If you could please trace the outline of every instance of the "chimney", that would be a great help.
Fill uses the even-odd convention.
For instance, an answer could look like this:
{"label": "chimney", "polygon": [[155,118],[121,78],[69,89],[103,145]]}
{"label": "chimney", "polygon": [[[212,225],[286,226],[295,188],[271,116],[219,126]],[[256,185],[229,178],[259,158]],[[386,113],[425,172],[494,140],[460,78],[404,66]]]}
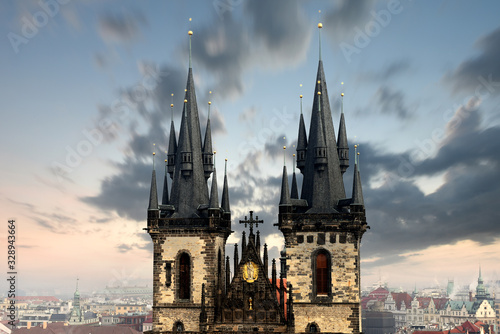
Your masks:
{"label": "chimney", "polygon": [[31,321],[28,321],[27,324],[27,329],[29,330],[31,327]]}
{"label": "chimney", "polygon": [[47,329],[47,322],[45,321],[44,320],[42,328],[45,329]]}

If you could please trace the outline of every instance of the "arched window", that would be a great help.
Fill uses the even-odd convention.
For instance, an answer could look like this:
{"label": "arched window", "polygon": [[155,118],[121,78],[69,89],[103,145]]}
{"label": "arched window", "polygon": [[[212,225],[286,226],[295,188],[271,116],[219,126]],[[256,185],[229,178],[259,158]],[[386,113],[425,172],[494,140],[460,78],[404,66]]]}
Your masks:
{"label": "arched window", "polygon": [[325,253],[319,253],[316,258],[316,289],[317,295],[328,295],[328,274],[329,272],[328,259]]}
{"label": "arched window", "polygon": [[218,252],[217,265],[217,276],[218,284],[219,288],[222,287],[222,258],[221,251],[220,248]]}
{"label": "arched window", "polygon": [[174,324],[174,326],[173,331],[176,332],[184,332],[184,326],[182,322],[179,321]]}
{"label": "arched window", "polygon": [[179,299],[190,299],[191,272],[191,263],[189,255],[187,253],[183,253],[180,257],[179,264],[179,286],[178,284],[179,292]]}
{"label": "arched window", "polygon": [[318,326],[314,323],[310,323],[308,326],[307,330],[305,331],[311,333],[315,333],[320,332]]}

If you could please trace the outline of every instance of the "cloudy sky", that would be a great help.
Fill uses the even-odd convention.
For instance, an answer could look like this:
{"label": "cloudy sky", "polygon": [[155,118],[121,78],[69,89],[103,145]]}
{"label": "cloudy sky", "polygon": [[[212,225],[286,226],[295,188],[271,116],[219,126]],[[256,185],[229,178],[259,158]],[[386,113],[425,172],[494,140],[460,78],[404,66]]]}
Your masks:
{"label": "cloudy sky", "polygon": [[[188,65],[188,30],[192,30],[192,61],[202,129],[207,119],[207,101],[212,100],[211,121],[221,186],[223,161],[227,157],[233,227],[229,245],[240,240],[242,228],[238,223],[250,209],[266,221],[260,232],[275,258],[283,242],[276,227],[283,156],[281,146],[287,145],[286,161],[291,174],[293,146],[296,140],[300,110],[299,95],[304,94],[303,109],[308,129],[318,58],[318,21],[322,21],[322,53],[335,127],[339,127],[340,93],[345,92],[344,104],[349,145],[360,144],[360,164],[369,229],[362,242],[362,286],[383,280],[396,288],[422,288],[438,284],[445,286],[448,278],[465,285],[475,281],[479,264],[486,280],[499,279],[500,230],[498,206],[500,195],[500,30],[498,1],[440,1],[257,1],[235,0],[193,1],[117,1],[38,0],[0,3],[0,80],[1,96],[0,153],[2,244],[6,250],[7,219],[16,219],[18,288],[29,294],[71,293],[79,276],[81,290],[89,292],[113,285],[152,284],[151,238],[144,232],[153,150],[157,151],[158,181],[161,187],[171,114],[170,105],[173,93],[174,119],[178,128]],[[352,180],[352,167],[344,175],[348,193]]]}

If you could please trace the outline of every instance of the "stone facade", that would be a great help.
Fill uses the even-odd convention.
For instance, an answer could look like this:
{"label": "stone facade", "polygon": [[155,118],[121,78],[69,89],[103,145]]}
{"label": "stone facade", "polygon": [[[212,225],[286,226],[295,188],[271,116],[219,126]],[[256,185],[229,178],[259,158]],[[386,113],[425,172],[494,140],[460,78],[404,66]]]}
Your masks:
{"label": "stone facade", "polygon": [[[352,333],[361,333],[360,283],[360,259],[359,246],[361,237],[366,227],[366,223],[354,223],[364,221],[364,211],[348,214],[306,214],[280,213],[279,226],[285,237],[285,244],[287,260],[287,281],[293,285],[295,332],[305,332],[310,324],[314,323],[321,332]],[[330,258],[329,269],[330,287],[327,295],[318,295],[315,291],[315,277],[314,267],[315,255],[320,251],[327,253]],[[282,206],[280,211],[287,211]]]}
{"label": "stone facade", "polygon": [[[253,226],[263,223],[250,210],[250,220],[239,221],[250,226],[248,241],[243,233],[240,260],[235,246],[233,277],[230,283],[229,259],[225,255],[225,247],[228,236],[232,233],[227,174],[226,169],[221,202],[219,206],[216,171],[213,161],[210,118],[208,118],[204,139],[202,143],[191,61],[189,69],[178,142],[172,118],[162,202],[158,203],[155,169],[152,174],[147,230],[154,244],[153,267],[154,292],[153,309],[153,333],[197,332],[212,333],[260,332],[265,333],[299,333],[312,332],[357,334],[361,332],[360,291],[360,240],[367,228],[359,168],[356,158],[353,175],[352,197],[346,196],[343,175],[350,165],[343,102],[337,142],[334,129],[322,60],[320,56],[308,138],[301,112],[297,145],[297,167],[303,175],[300,200],[294,172],[292,191],[288,188],[288,176],[284,165],[279,209],[278,227],[284,236],[286,250],[282,253],[279,283],[274,260],[271,278],[268,277],[267,245],[261,257],[259,234],[253,235]],[[169,197],[167,172],[173,180]],[[210,195],[207,181],[211,176],[212,180]]]}
{"label": "stone facade", "polygon": [[[199,321],[201,309],[202,284],[205,288],[207,302],[206,306],[208,319],[214,321],[214,303],[216,292],[217,273],[218,267],[217,261],[219,250],[221,254],[221,270],[225,273],[225,246],[227,235],[203,230],[186,230],[167,230],[162,233],[152,234],[154,246],[153,277],[154,292],[153,325],[158,331],[171,331],[176,323],[181,322],[186,331],[199,331],[200,325]],[[179,270],[179,256],[184,253],[188,254],[191,260],[190,300],[183,300],[179,298],[180,275]],[[224,275],[222,275],[222,284],[225,285]]]}

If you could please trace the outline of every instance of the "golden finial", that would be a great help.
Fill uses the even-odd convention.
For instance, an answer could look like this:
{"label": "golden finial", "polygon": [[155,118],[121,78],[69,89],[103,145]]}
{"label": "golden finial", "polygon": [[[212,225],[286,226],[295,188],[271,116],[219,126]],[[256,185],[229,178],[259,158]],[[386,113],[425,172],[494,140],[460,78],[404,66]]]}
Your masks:
{"label": "golden finial", "polygon": [[[318,33],[319,41],[319,58],[320,62],[322,60],[321,57],[322,59],[321,52],[321,29],[323,26],[321,22],[319,22],[318,25],[318,29],[319,29]],[[321,11],[319,11],[319,18],[321,18]]]}
{"label": "golden finial", "polygon": [[173,102],[170,106],[173,108],[174,106]]}
{"label": "golden finial", "polygon": [[[191,30],[188,31],[189,39],[189,68],[192,68],[191,63],[191,36],[193,35],[193,31]],[[192,20],[190,17],[189,19],[190,23]]]}
{"label": "golden finial", "polygon": [[341,93],[342,98],[344,95],[344,93]]}
{"label": "golden finial", "polygon": [[354,145],[355,148],[357,148],[357,145]]}
{"label": "golden finial", "polygon": [[187,88],[185,88],[185,92],[187,92]]}
{"label": "golden finial", "polygon": [[211,105],[211,101],[208,101],[208,105]]}
{"label": "golden finial", "polygon": [[187,99],[184,99],[184,103],[187,103],[188,102]]}
{"label": "golden finial", "polygon": [[225,159],[226,163],[228,159],[226,157]]}
{"label": "golden finial", "polygon": [[301,95],[298,96],[302,99],[303,97],[302,93]]}
{"label": "golden finial", "polygon": [[283,146],[283,149],[286,150],[286,146]]}
{"label": "golden finial", "polygon": [[164,162],[167,163],[167,159],[165,159]]}
{"label": "golden finial", "polygon": [[316,82],[319,84],[322,82],[319,80]]}
{"label": "golden finial", "polygon": [[318,91],[317,95],[321,95],[321,93],[322,92]]}
{"label": "golden finial", "polygon": [[293,157],[295,157],[296,156],[294,152]]}

